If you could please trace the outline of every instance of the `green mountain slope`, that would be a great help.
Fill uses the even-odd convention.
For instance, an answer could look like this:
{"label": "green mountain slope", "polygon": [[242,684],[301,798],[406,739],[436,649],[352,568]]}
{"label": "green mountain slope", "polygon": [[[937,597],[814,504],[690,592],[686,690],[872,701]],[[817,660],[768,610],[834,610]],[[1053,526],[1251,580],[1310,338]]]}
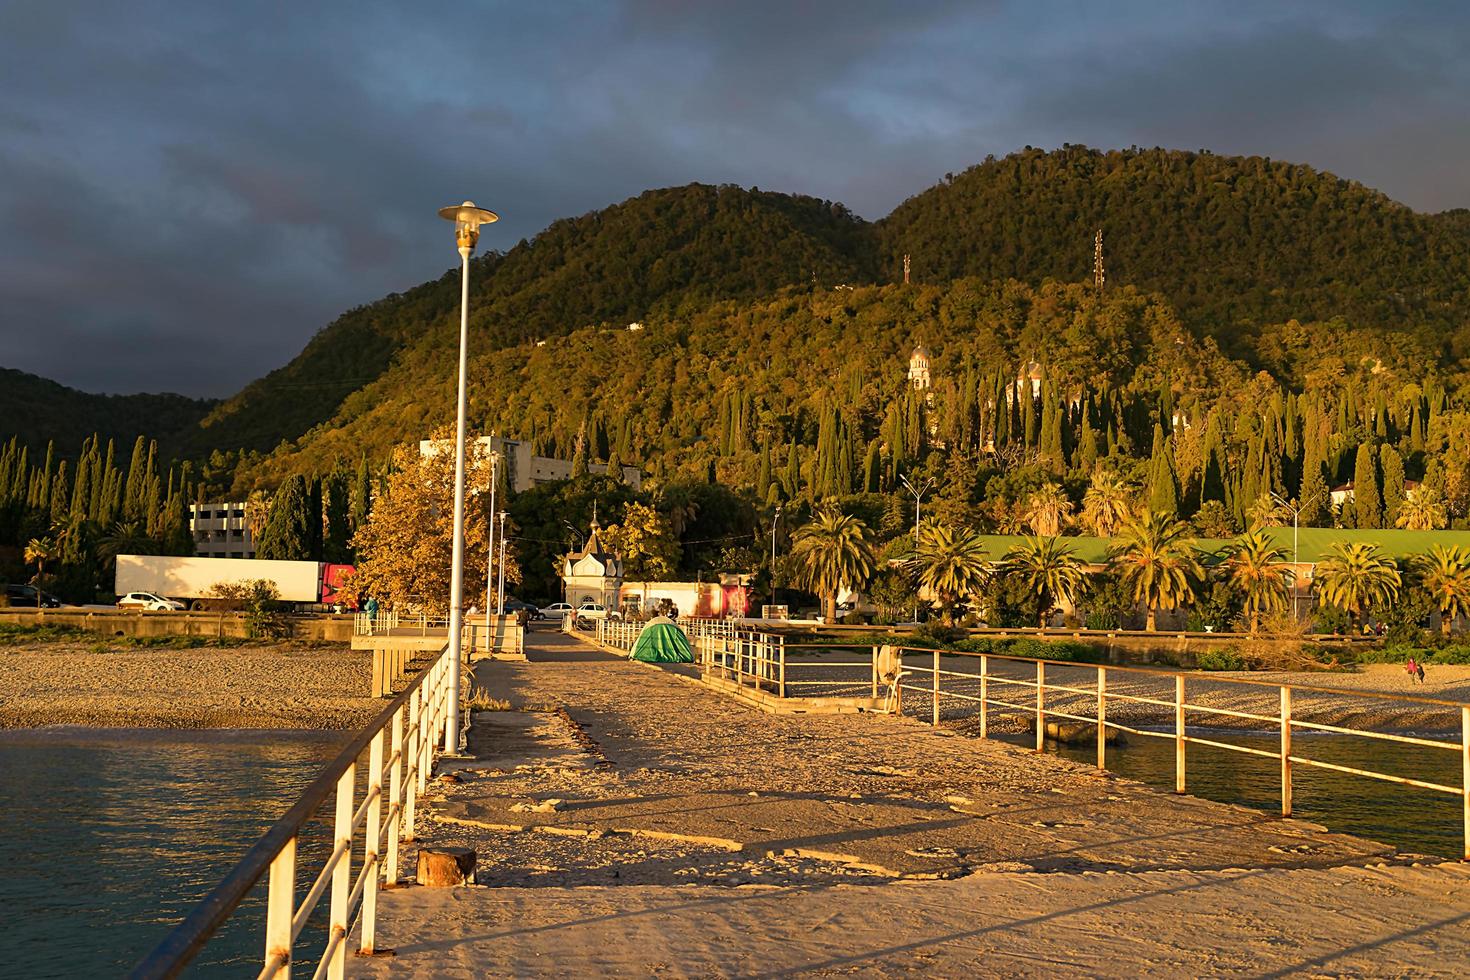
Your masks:
{"label": "green mountain slope", "polygon": [[958,277],[1082,280],[1092,278],[1094,230],[1102,228],[1108,281],[1162,292],[1189,321],[1199,323],[1237,352],[1262,324],[1343,316],[1363,326],[1431,327],[1439,340],[1454,340],[1459,351],[1470,305],[1470,238],[1457,215],[1422,216],[1373,190],[1301,164],[1155,149],[1104,152],[1078,146],[1050,152],[1032,149],[982,163],[904,202],[876,226],[882,271],[890,279],[900,275],[902,254],[910,254],[916,281],[942,282]]}
{"label": "green mountain slope", "polygon": [[95,433],[128,446],[140,434],[157,440],[169,451],[178,447],[183,433],[192,429],[215,403],[172,394],[103,395],[86,393],[31,374],[0,367],[0,443],[15,435],[34,450],[43,450],[48,441],[54,441],[59,454],[75,454],[84,440]]}
{"label": "green mountain slope", "polygon": [[[604,210],[557,222],[503,254],[494,253],[475,259],[472,275],[472,330],[476,345],[495,345],[562,335],[584,326],[605,322],[624,323],[647,314],[717,299],[770,293],[783,285],[815,279],[824,283],[866,278],[869,264],[866,226],[840,205],[782,194],[696,184],[651,192]],[[400,357],[437,357],[457,343],[458,273],[455,269],[442,278],[349,312],[319,333],[294,361],[249,386],[209,414],[188,447],[199,454],[218,449],[268,450],[331,417],[352,392],[374,382]]]}

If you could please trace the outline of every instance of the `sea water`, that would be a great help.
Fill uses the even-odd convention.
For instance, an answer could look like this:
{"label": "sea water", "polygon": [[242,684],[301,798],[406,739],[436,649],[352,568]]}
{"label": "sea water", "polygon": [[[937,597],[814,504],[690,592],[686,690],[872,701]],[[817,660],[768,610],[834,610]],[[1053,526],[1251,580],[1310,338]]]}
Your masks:
{"label": "sea water", "polygon": [[[5,830],[0,835],[0,909],[4,909],[5,961],[0,974],[39,977],[96,977],[121,975],[163,938],[224,876],[265,829],[282,814],[348,737],[340,732],[135,730],[61,728],[0,733],[0,810]],[[263,887],[259,887],[200,956],[190,976],[255,975],[263,954]]]}

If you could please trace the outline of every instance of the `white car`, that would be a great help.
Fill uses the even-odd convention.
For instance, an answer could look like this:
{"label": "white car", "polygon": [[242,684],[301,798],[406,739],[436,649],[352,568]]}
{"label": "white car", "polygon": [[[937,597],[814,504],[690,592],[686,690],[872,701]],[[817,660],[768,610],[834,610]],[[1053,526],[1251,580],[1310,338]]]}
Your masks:
{"label": "white car", "polygon": [[618,619],[622,617],[616,612],[610,613],[606,607],[600,604],[589,602],[585,602],[576,609],[576,618],[586,620],[597,620]]}
{"label": "white car", "polygon": [[574,608],[569,603],[563,602],[558,602],[546,607],[542,607],[540,611],[546,618],[559,621],[565,618],[565,616],[573,612]]}
{"label": "white car", "polygon": [[134,592],[120,598],[117,603],[117,607],[124,608],[135,607],[150,611],[183,611],[186,607],[184,603],[154,593],[142,592]]}

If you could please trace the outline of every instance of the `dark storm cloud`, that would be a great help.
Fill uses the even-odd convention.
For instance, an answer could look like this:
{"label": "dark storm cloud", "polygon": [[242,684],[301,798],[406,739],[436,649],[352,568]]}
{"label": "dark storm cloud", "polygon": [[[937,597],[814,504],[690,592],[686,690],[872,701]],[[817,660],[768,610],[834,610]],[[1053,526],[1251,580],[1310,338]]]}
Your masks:
{"label": "dark storm cloud", "polygon": [[338,1],[309,4],[6,3],[0,19],[0,362],[96,391],[173,390],[221,396],[289,358],[340,310],[440,274],[455,258],[433,209],[469,195],[504,214],[483,242],[504,249],[555,220],[672,183],[730,181],[839,199],[873,219],[946,173],[1027,144],[1162,145],[1298,159],[1368,183],[1423,211],[1467,205],[1467,22],[1457,5],[1181,5],[1050,3],[680,3],[657,0],[426,8]]}

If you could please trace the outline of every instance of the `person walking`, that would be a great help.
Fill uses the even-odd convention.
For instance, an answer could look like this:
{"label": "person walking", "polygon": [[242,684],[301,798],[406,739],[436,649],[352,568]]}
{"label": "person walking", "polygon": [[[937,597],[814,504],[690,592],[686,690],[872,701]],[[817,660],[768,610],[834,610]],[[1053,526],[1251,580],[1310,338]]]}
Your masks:
{"label": "person walking", "polygon": [[1412,653],[1407,659],[1404,668],[1412,683],[1417,679],[1422,681],[1422,668],[1417,663]]}

